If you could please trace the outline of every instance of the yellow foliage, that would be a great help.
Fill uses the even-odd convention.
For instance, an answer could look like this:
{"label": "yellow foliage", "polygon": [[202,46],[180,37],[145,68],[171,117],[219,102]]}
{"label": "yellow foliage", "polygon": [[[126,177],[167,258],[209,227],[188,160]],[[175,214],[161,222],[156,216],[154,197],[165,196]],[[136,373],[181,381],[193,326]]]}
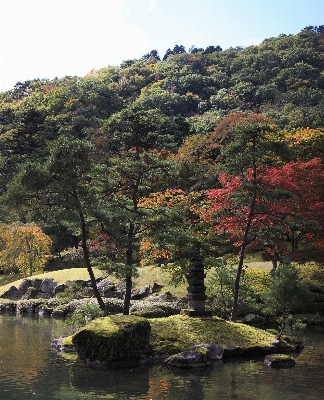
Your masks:
{"label": "yellow foliage", "polygon": [[24,276],[31,275],[35,272],[39,272],[43,271],[46,262],[51,256],[51,252],[50,248],[52,241],[50,237],[45,234],[40,227],[33,223],[22,224],[21,222],[16,222],[9,225],[0,224],[0,268],[5,271],[13,272],[17,271],[21,272]]}

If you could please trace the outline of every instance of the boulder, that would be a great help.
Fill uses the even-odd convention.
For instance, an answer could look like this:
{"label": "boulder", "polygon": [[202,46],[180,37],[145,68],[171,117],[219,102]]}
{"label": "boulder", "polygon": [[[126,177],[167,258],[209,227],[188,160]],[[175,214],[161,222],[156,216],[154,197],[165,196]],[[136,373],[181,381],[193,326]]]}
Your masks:
{"label": "boulder", "polygon": [[19,286],[19,288],[18,288],[21,293],[24,294],[27,292],[30,287],[32,287],[32,280],[30,279],[23,279]]}
{"label": "boulder", "polygon": [[109,290],[111,290],[115,289],[115,285],[114,282],[113,282],[108,279],[102,279],[102,280],[98,282],[96,286],[97,286],[98,290],[100,290],[104,291],[106,287],[107,288],[112,288]]}
{"label": "boulder", "polygon": [[[92,282],[90,278],[89,276],[89,278],[85,280],[85,286],[92,287]],[[104,278],[102,276],[100,277],[95,278],[95,280],[96,284],[97,284],[103,280],[106,278]]]}
{"label": "boulder", "polygon": [[55,291],[55,286],[56,288],[57,284],[52,278],[46,278],[44,279],[43,279],[41,284],[40,287],[40,292],[49,294],[50,295],[54,295]]}
{"label": "boulder", "polygon": [[50,299],[51,297],[52,296],[48,293],[38,292],[35,297],[37,299]]}
{"label": "boulder", "polygon": [[139,289],[138,295],[139,293],[139,298],[142,299],[152,293],[152,287],[151,289],[150,285],[146,285]]}
{"label": "boulder", "polygon": [[166,293],[155,297],[158,297],[158,301],[163,302],[170,302],[174,301],[174,297],[173,296],[170,292],[166,292]]}
{"label": "boulder", "polygon": [[67,286],[64,284],[60,284],[56,286],[55,289],[55,294],[64,292],[66,290]]}
{"label": "boulder", "polygon": [[288,368],[293,367],[296,363],[295,359],[292,356],[283,354],[273,354],[269,355],[266,355],[265,358],[264,363],[267,367],[278,368]]}
{"label": "boulder", "polygon": [[143,318],[132,316],[109,316],[111,317],[99,318],[92,321],[83,328],[73,335],[72,341],[81,360],[83,360],[87,363],[93,365],[111,366],[120,365],[128,365],[139,361],[140,358],[150,353],[150,348],[149,341],[151,328],[149,322]]}
{"label": "boulder", "polygon": [[223,357],[224,351],[223,347],[217,344],[199,344],[194,346],[193,345],[193,350],[206,349],[206,355],[208,360],[221,360]]}
{"label": "boulder", "polygon": [[114,291],[109,290],[105,291],[101,294],[106,298],[113,298],[122,299],[123,297],[122,293],[117,291]]}
{"label": "boulder", "polygon": [[163,285],[159,285],[158,283],[154,282],[151,288],[151,293],[159,292],[163,287]]}
{"label": "boulder", "polygon": [[22,294],[17,287],[13,286],[11,286],[8,290],[1,295],[2,298],[6,298],[10,300],[17,300],[21,298]]}
{"label": "boulder", "polygon": [[210,365],[212,363],[208,359],[206,352],[202,352],[197,350],[198,351],[186,351],[173,355],[169,357],[164,361],[165,365],[170,367],[183,368],[204,368]]}
{"label": "boulder", "polygon": [[31,299],[36,298],[36,296],[38,292],[38,290],[33,287],[29,287],[26,292],[22,295],[21,300],[27,300]]}
{"label": "boulder", "polygon": [[256,326],[265,325],[266,320],[265,319],[265,318],[260,316],[256,314],[249,314],[245,316],[245,322],[250,325]]}
{"label": "boulder", "polygon": [[30,279],[30,286],[33,287],[39,291],[40,289],[41,283],[42,285],[42,280],[37,278],[35,279]]}

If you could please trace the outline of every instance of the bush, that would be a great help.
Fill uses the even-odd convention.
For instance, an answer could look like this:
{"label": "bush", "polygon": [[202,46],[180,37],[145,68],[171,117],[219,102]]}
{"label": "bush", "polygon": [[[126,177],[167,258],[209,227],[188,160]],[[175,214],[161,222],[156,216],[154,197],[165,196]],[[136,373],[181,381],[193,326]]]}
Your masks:
{"label": "bush", "polygon": [[[215,267],[215,271],[209,278],[207,289],[207,294],[209,298],[209,305],[215,314],[225,319],[230,316],[233,303],[233,296],[234,284],[237,272],[237,267],[234,265],[226,263],[223,259],[219,259],[218,265]],[[244,268],[242,272],[241,277],[238,308],[239,308],[238,315],[245,315],[251,313],[259,313],[262,309],[265,290],[269,281],[269,273],[252,268]]]}

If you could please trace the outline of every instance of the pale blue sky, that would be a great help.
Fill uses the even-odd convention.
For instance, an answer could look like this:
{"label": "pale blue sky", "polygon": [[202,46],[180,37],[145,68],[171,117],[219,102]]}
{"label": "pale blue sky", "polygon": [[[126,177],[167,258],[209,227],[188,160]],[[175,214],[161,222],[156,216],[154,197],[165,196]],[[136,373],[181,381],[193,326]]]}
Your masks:
{"label": "pale blue sky", "polygon": [[324,0],[172,0],[17,0],[0,0],[0,48],[1,54],[0,91],[9,90],[19,81],[37,78],[53,78],[68,75],[83,76],[92,69],[99,69],[109,65],[118,65],[124,60],[140,57],[152,49],[156,49],[162,58],[167,49],[182,44],[187,50],[193,45],[204,48],[210,45],[220,45],[224,50],[230,47],[256,45],[260,44],[265,38],[274,37],[280,34],[295,34],[308,25],[324,25]]}

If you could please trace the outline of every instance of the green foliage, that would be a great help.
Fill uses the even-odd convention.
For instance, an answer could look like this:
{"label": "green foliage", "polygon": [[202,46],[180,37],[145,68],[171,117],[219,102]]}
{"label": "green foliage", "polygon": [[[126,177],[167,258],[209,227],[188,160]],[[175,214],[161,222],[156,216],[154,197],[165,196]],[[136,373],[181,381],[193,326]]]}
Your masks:
{"label": "green foliage", "polygon": [[[237,272],[237,266],[233,263],[227,261],[221,258],[217,262],[212,272],[208,275],[207,286],[208,304],[216,315],[226,319],[230,316],[233,304],[234,284]],[[238,316],[244,316],[250,313],[260,313],[263,307],[264,295],[270,279],[269,273],[252,268],[244,267],[240,279],[240,294],[238,304]]]}
{"label": "green foliage", "polygon": [[93,319],[100,317],[101,317],[105,314],[103,312],[97,304],[89,303],[87,303],[83,305],[81,309],[77,309],[72,313],[71,317],[67,318],[64,323],[67,327],[68,326],[72,325],[75,330],[79,329],[83,326],[88,322],[89,322]]}
{"label": "green foliage", "polygon": [[267,293],[267,304],[274,314],[285,316],[293,311],[293,313],[300,312],[306,309],[311,299],[311,295],[309,289],[304,281],[300,279],[299,273],[297,267],[293,264],[283,263],[278,266],[271,279],[271,284]]}
{"label": "green foliage", "polygon": [[63,291],[65,292],[58,293],[58,298],[66,300],[66,301],[70,301],[74,299],[81,299],[86,297],[90,297],[89,292],[85,287],[81,287],[79,283],[73,282],[69,282],[69,283],[68,287]]}

